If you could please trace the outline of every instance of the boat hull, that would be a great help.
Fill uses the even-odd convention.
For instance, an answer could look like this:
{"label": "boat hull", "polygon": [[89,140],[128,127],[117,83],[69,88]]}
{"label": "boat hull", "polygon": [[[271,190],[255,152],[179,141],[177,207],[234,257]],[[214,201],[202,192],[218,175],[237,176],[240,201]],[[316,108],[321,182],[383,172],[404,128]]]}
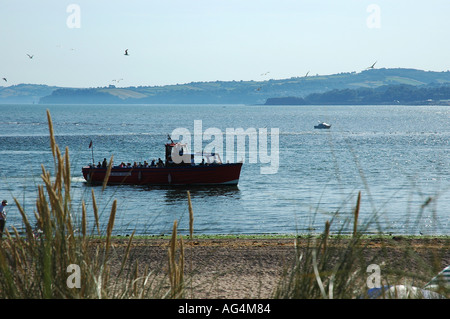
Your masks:
{"label": "boat hull", "polygon": [[[230,164],[196,165],[195,166],[185,165],[180,165],[168,167],[144,167],[130,168],[112,167],[107,183],[109,185],[117,184],[134,185],[233,185],[238,185],[242,163],[232,163]],[[101,168],[86,166],[82,168],[83,177],[86,181],[95,184],[100,184],[104,182],[107,170],[106,168]]]}

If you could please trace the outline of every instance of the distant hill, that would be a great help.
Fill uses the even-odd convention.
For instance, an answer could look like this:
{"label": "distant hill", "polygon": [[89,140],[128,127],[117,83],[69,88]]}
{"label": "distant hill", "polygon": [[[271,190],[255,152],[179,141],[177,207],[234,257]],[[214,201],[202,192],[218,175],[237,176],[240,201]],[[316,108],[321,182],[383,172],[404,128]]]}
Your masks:
{"label": "distant hill", "polygon": [[38,102],[44,104],[58,103],[69,104],[91,103],[154,104],[265,104],[267,99],[291,97],[302,98],[314,93],[323,93],[328,91],[363,88],[376,88],[388,85],[409,85],[414,86],[450,84],[450,72],[439,72],[400,68],[390,69],[368,69],[361,72],[353,72],[328,75],[319,75],[295,77],[287,79],[260,81],[231,81],[197,82],[183,84],[159,86],[117,87],[113,86],[82,89],[54,87],[21,84],[17,86],[0,87],[0,103],[23,103],[20,101]]}
{"label": "distant hill", "polygon": [[3,104],[7,103],[16,104],[28,104],[39,103],[39,99],[50,94],[59,87],[52,86],[33,84],[20,84],[4,87],[0,87],[0,103]]}
{"label": "distant hill", "polygon": [[270,98],[266,101],[265,105],[384,105],[393,105],[397,104],[406,105],[450,105],[450,82],[443,84],[433,84],[416,86],[403,84],[399,85],[386,85],[375,88],[361,88],[353,89],[333,90],[322,93],[313,93],[305,97],[290,97]]}

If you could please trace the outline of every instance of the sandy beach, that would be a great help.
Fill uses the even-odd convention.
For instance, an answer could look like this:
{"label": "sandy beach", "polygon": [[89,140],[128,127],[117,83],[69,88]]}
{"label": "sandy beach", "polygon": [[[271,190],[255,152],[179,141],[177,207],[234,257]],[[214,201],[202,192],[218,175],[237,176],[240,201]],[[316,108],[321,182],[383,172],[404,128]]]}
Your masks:
{"label": "sandy beach", "polygon": [[[225,299],[236,298],[242,299],[261,298],[272,298],[274,290],[279,283],[284,272],[291,269],[296,253],[295,238],[267,238],[248,238],[184,239],[184,247],[185,263],[184,268],[186,289],[184,297],[197,299],[202,298],[214,299],[219,298]],[[450,247],[448,237],[438,238],[423,238],[394,237],[386,239],[371,238],[363,241],[365,246],[364,257],[368,260],[379,255],[379,263],[384,265],[384,269],[392,269],[401,274],[398,278],[399,284],[403,284],[405,274],[418,275],[421,280],[416,280],[414,284],[418,286],[426,284],[427,280],[433,278],[433,273],[430,269],[442,269],[450,264]],[[129,255],[130,264],[138,264],[141,270],[145,267],[162,277],[167,274],[169,239],[151,239],[133,239]],[[119,265],[128,242],[128,238],[114,239],[111,266]],[[297,249],[304,249],[307,239],[298,241]],[[342,245],[344,242],[331,239],[329,246]]]}

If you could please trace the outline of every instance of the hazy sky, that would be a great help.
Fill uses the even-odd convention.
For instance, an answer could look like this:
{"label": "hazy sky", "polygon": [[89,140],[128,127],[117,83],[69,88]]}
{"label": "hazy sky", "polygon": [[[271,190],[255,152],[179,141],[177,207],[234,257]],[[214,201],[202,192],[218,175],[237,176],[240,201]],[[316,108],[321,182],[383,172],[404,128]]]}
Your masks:
{"label": "hazy sky", "polygon": [[[91,0],[87,1],[39,0],[0,0],[0,86],[29,83],[74,87],[94,87],[112,84],[120,86],[159,85],[218,80],[258,80],[278,79],[304,75],[309,71],[310,75],[360,71],[377,61],[376,67],[395,68],[399,67],[438,71],[450,70],[450,0],[444,0],[223,0]],[[123,55],[126,48],[130,56]],[[31,60],[26,54],[34,55]]]}

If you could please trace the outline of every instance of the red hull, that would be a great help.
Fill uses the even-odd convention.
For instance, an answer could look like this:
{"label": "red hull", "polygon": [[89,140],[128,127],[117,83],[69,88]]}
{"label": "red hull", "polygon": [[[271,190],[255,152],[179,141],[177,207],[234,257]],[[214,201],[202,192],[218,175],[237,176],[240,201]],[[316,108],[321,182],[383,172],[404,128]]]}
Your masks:
{"label": "red hull", "polygon": [[[230,164],[196,165],[195,166],[183,165],[167,167],[149,167],[125,168],[113,167],[108,180],[108,184],[148,185],[237,185],[239,180],[242,163],[234,163]],[[103,183],[107,169],[103,168],[99,168],[87,166],[82,168],[83,176],[87,182],[95,183]]]}

